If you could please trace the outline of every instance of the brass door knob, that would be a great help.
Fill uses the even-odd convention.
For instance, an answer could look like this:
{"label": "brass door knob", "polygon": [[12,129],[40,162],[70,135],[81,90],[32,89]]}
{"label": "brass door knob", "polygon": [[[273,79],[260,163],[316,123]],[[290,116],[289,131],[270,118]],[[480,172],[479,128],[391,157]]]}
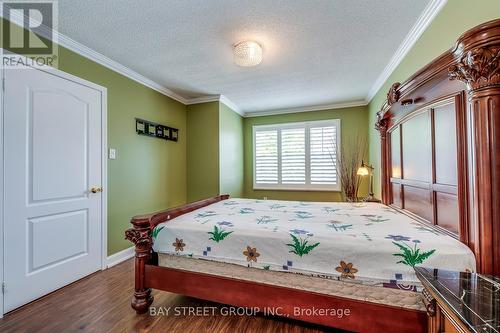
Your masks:
{"label": "brass door knob", "polygon": [[103,188],[102,190],[102,187],[92,187],[90,191],[93,193],[98,193],[102,192]]}

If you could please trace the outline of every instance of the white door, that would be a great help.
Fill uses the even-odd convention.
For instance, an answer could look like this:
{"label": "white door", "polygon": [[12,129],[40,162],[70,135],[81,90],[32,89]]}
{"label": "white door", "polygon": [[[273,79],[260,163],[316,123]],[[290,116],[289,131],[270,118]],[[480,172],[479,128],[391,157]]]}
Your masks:
{"label": "white door", "polygon": [[5,69],[4,116],[4,277],[5,284],[4,299],[4,313],[11,310],[100,269],[101,265],[101,230],[102,193],[89,191],[92,187],[101,188],[101,165],[102,151],[101,117],[103,97],[101,91],[51,72],[37,69]]}

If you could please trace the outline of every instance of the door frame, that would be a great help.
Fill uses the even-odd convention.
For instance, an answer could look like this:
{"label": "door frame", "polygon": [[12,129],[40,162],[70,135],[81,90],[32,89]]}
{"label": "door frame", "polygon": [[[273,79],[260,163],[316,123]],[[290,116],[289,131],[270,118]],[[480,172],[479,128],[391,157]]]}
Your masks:
{"label": "door frame", "polygon": [[[107,199],[108,193],[107,170],[107,160],[108,156],[107,151],[107,88],[76,76],[65,72],[61,70],[46,66],[33,68],[47,73],[88,87],[98,91],[101,95],[101,185],[103,189],[101,196],[101,270],[107,269]],[[0,213],[0,281],[1,285],[0,310],[0,318],[2,318],[4,313],[4,295],[3,291],[4,273],[4,257],[5,253],[4,246],[4,194],[6,190],[4,187],[4,172],[3,168],[4,162],[4,143],[3,139],[4,133],[4,100],[5,70],[2,66],[0,70],[1,74],[0,87]],[[2,55],[4,50],[0,47],[0,55]],[[27,69],[18,69],[21,70],[29,70]]]}

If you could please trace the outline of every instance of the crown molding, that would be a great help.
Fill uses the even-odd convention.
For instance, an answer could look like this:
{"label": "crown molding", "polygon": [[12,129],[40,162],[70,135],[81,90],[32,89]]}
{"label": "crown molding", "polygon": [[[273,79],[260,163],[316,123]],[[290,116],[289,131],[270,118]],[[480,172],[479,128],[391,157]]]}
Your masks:
{"label": "crown molding", "polygon": [[370,102],[404,58],[438,14],[447,2],[447,0],[431,0],[417,20],[413,27],[398,48],[383,71],[379,76],[371,88],[366,99],[369,103]]}
{"label": "crown molding", "polygon": [[277,109],[273,110],[259,111],[245,112],[245,117],[255,117],[275,115],[295,113],[305,112],[309,112],[325,110],[346,108],[355,107],[366,106],[368,105],[367,101],[357,101],[342,103],[336,103],[320,105],[300,107],[284,109]]}
{"label": "crown molding", "polygon": [[[42,24],[40,26],[40,34],[44,37],[51,40],[55,43],[78,54],[118,73],[175,100],[183,104],[187,105],[187,99],[165,87],[121,64],[86,46],[57,31],[50,28]],[[11,12],[10,21],[18,26],[23,27],[25,15],[19,15],[18,12]],[[6,19],[2,11],[1,17]]]}
{"label": "crown molding", "polygon": [[200,104],[203,103],[216,102],[220,101],[220,99],[221,95],[206,95],[208,96],[204,96],[188,99],[187,98],[185,104],[188,105]]}
{"label": "crown molding", "polygon": [[215,102],[219,102],[224,104],[233,111],[243,117],[245,117],[245,113],[234,103],[225,96],[223,95],[208,95],[210,96],[205,96],[189,99],[187,101],[186,105],[191,105],[203,103]]}
{"label": "crown molding", "polygon": [[232,110],[238,114],[243,117],[246,117],[246,113],[242,110],[234,103],[225,96],[224,95],[220,95],[220,102],[224,104]]}
{"label": "crown molding", "polygon": [[174,92],[169,89],[123,65],[113,60],[66,36],[62,34],[58,33],[58,44],[76,53],[110,69],[145,86],[148,87],[185,105],[187,104],[187,99]]}

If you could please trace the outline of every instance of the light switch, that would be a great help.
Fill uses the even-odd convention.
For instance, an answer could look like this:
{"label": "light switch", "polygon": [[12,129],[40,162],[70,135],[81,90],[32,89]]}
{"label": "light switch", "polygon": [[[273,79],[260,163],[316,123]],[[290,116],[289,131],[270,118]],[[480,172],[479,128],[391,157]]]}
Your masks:
{"label": "light switch", "polygon": [[112,160],[116,159],[116,149],[112,148],[110,148],[109,151],[109,159],[113,159]]}

